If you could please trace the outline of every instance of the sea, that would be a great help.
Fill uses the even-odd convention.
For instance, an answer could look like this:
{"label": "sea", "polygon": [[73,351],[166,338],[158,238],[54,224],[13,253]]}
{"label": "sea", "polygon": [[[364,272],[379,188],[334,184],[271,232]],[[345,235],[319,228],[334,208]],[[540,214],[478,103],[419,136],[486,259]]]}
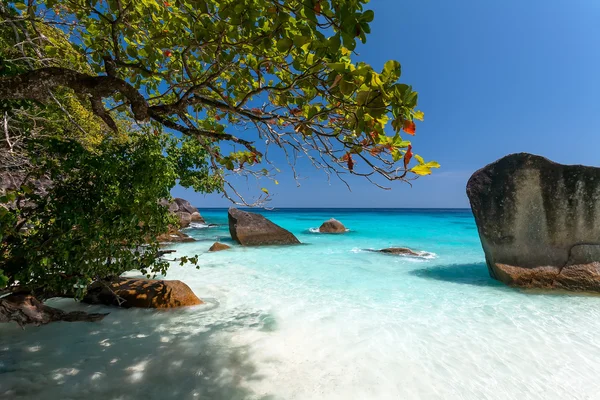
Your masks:
{"label": "sea", "polygon": [[[169,246],[177,252],[166,257],[199,256],[199,268],[174,262],[165,278],[183,280],[206,304],[177,310],[120,309],[83,305],[67,299],[52,299],[48,304],[68,310],[111,313],[98,323],[54,323],[40,327],[0,324],[0,399],[100,399],[104,400],[155,399],[345,399],[600,399],[600,297],[562,292],[525,291],[508,287],[489,277],[474,218],[469,209],[279,209],[259,211],[274,222],[294,233],[303,244],[291,246],[241,247],[230,240],[226,209],[199,209],[206,221],[185,231],[198,241]],[[320,224],[333,216],[349,229],[343,234],[318,234]],[[406,247],[422,253],[421,257],[393,255],[371,251],[390,247]],[[233,249],[212,253],[206,252],[216,240],[231,245]]]}

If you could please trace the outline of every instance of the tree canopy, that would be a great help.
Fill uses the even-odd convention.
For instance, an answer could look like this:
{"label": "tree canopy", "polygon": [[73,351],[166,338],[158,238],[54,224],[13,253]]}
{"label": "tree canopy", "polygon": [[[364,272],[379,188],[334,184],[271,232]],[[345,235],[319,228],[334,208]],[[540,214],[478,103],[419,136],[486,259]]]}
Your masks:
{"label": "tree canopy", "polygon": [[[398,61],[387,61],[380,72],[363,62],[353,62],[358,42],[365,43],[375,13],[365,8],[367,0],[12,0],[0,4],[0,107],[3,136],[0,147],[0,288],[18,283],[42,296],[69,293],[81,296],[89,283],[135,268],[149,274],[164,272],[168,264],[158,258],[157,235],[165,232],[173,221],[159,200],[166,198],[176,182],[201,192],[222,191],[228,198],[247,203],[227,178],[229,174],[272,178],[273,164],[268,150],[273,147],[284,153],[293,169],[296,159],[302,157],[318,168],[343,180],[347,173],[362,176],[379,185],[378,179],[407,181],[428,173],[439,164],[424,161],[401,135],[416,135],[415,121],[424,119],[417,107],[417,94],[409,85],[400,82],[401,68]],[[267,200],[267,190],[256,202]]]}
{"label": "tree canopy", "polygon": [[[176,182],[202,192],[218,191],[223,186],[220,177],[209,172],[205,151],[193,137],[177,137],[153,130],[149,126],[137,127],[118,115],[115,120],[120,132],[111,131],[92,111],[89,105],[68,88],[58,88],[51,93],[51,101],[41,105],[29,100],[0,100],[0,117],[3,135],[0,145],[0,290],[7,286],[19,290],[28,290],[41,297],[60,295],[82,296],[90,282],[118,275],[128,270],[137,269],[148,275],[165,272],[169,263],[160,259],[157,236],[164,234],[175,221],[159,200],[167,198]],[[0,76],[11,76],[40,68],[47,62],[36,44],[18,41],[36,33],[21,20],[10,24],[0,25],[0,45],[3,50],[0,67]],[[69,50],[70,46],[63,34],[54,28],[42,25],[37,27],[56,48]],[[81,63],[76,66],[85,71],[88,65]]]}
{"label": "tree canopy", "polygon": [[[38,34],[25,40],[38,41],[47,61],[42,67],[1,79],[0,99],[25,99],[48,103],[51,92],[61,87],[72,89],[111,130],[118,131],[116,119],[129,119],[137,123],[193,137],[207,152],[211,168],[217,173],[268,174],[262,164],[269,163],[268,150],[270,146],[281,147],[291,161],[300,156],[306,157],[316,167],[339,176],[349,173],[373,179],[378,175],[390,180],[406,180],[429,173],[440,165],[413,154],[411,143],[400,136],[402,132],[413,136],[416,130],[415,120],[423,120],[423,113],[417,110],[417,94],[410,85],[400,82],[400,62],[390,60],[379,73],[366,63],[352,61],[358,40],[365,43],[375,13],[364,8],[368,0],[98,0],[8,1],[14,11],[11,20],[29,23]],[[70,46],[60,47],[44,36],[41,26],[52,26],[63,32]]]}

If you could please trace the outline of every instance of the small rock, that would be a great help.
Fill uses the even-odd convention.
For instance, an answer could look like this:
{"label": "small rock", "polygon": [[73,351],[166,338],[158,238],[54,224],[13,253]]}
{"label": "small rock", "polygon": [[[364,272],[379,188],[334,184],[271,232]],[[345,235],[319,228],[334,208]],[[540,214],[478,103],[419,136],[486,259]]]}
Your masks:
{"label": "small rock", "polygon": [[379,252],[397,255],[401,255],[416,256],[418,257],[422,255],[413,251],[413,250],[406,248],[396,247],[394,248],[387,248],[379,250],[377,251]]}
{"label": "small rock", "polygon": [[327,221],[326,221],[320,226],[319,231],[319,232],[324,233],[344,233],[347,231],[344,225],[339,221],[333,218],[332,218]]}
{"label": "small rock", "polygon": [[173,227],[171,227],[168,233],[163,234],[157,237],[157,241],[160,243],[173,243],[194,242],[195,239],[184,233],[179,231]]}
{"label": "small rock", "polygon": [[209,252],[213,252],[220,251],[228,249],[232,248],[231,247],[225,244],[219,242],[215,242],[209,249]]}

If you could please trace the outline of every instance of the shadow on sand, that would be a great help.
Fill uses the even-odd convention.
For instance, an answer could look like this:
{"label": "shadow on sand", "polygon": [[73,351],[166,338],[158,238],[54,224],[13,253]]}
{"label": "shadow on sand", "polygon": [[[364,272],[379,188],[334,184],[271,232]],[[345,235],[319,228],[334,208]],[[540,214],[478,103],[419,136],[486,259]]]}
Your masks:
{"label": "shadow on sand", "polygon": [[100,399],[104,400],[197,399],[271,399],[253,392],[249,387],[252,382],[264,379],[251,361],[248,347],[232,343],[230,333],[240,327],[256,325],[257,315],[235,314],[225,322],[207,322],[204,312],[160,312],[145,310],[111,310],[111,314],[99,323],[54,323],[40,327],[27,327],[24,332],[15,327],[0,326],[0,399]]}
{"label": "shadow on sand", "polygon": [[506,288],[506,286],[490,277],[485,263],[475,263],[471,264],[457,264],[420,269],[409,272],[413,275],[423,278],[461,284]]}

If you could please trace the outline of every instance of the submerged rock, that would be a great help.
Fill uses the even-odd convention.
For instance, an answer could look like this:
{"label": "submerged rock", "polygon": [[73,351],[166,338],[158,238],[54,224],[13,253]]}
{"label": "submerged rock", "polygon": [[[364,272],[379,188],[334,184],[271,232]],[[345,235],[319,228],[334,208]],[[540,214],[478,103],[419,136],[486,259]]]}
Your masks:
{"label": "submerged rock", "polygon": [[508,155],[474,173],[467,184],[467,192],[475,218],[490,275],[494,278],[510,285],[535,288],[556,288],[586,291],[600,291],[600,168],[575,165],[561,165],[539,156],[525,153]]}
{"label": "submerged rock", "polygon": [[82,301],[92,304],[97,304],[112,305],[127,308],[133,307],[140,308],[171,308],[198,305],[203,303],[192,291],[185,283],[177,280],[156,280],[133,278],[125,278],[121,277],[108,282],[103,281],[94,283],[89,287],[86,295]]}
{"label": "submerged rock", "polygon": [[418,253],[408,248],[395,247],[393,248],[387,248],[379,250],[377,250],[378,252],[397,255],[405,255],[419,257],[423,256],[423,254],[422,253]]}
{"label": "submerged rock", "polygon": [[210,252],[214,252],[219,251],[230,249],[231,247],[225,244],[219,242],[215,242],[209,249],[208,251]]}
{"label": "submerged rock", "polygon": [[324,222],[319,228],[319,232],[324,233],[345,233],[346,229],[344,225],[339,221],[333,218],[332,218],[327,221]]}
{"label": "submerged rock", "polygon": [[293,234],[270,221],[262,215],[254,213],[239,210],[233,207],[228,210],[229,228],[232,239],[244,246],[273,245],[299,244],[300,242]]}

